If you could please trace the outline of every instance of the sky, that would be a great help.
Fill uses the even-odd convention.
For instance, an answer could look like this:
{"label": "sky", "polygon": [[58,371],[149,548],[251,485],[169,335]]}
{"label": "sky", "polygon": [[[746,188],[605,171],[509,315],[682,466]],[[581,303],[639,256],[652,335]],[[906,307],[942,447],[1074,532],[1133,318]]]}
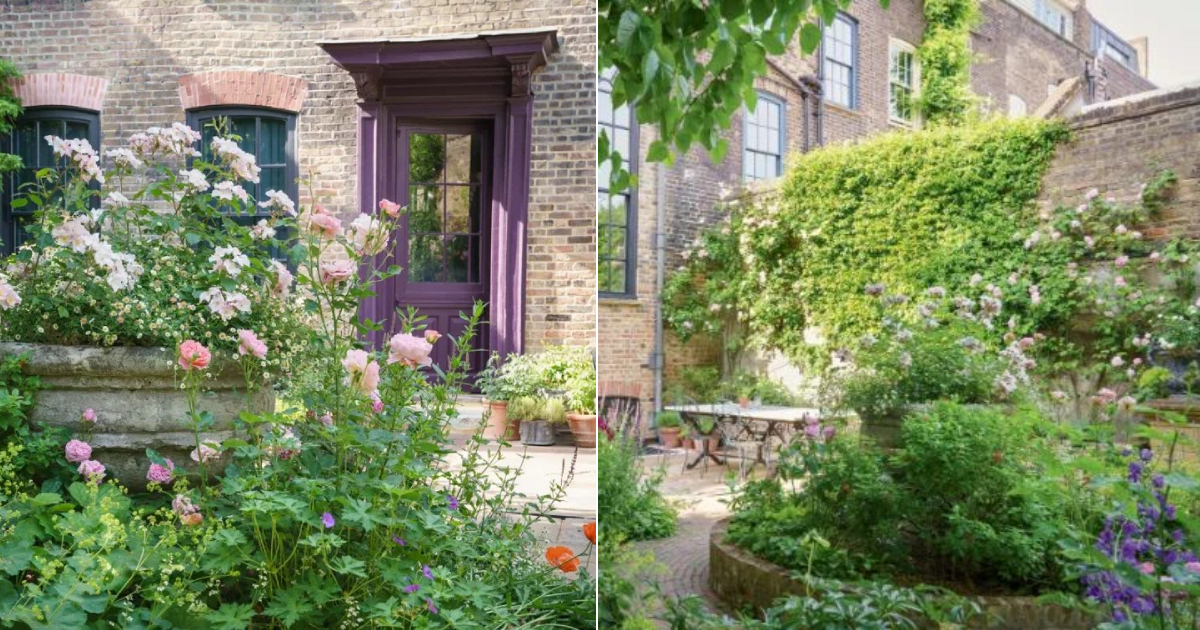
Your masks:
{"label": "sky", "polygon": [[1127,40],[1145,35],[1149,37],[1149,78],[1159,86],[1164,87],[1200,81],[1200,0],[1087,0],[1087,7],[1096,19]]}

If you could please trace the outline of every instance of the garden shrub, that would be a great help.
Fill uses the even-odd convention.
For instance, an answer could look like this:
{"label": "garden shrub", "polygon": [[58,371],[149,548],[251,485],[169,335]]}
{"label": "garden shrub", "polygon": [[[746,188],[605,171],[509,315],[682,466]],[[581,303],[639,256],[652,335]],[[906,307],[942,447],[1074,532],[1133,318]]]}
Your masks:
{"label": "garden shrub", "polygon": [[979,20],[978,0],[925,0],[923,8],[926,25],[924,36],[917,52],[920,63],[921,85],[917,108],[926,124],[961,123],[966,119],[977,99],[971,92],[970,77],[972,54],[970,47],[971,29]]}
{"label": "garden shrub", "polygon": [[[134,496],[107,475],[103,452],[88,445],[87,423],[57,456],[79,466],[65,489],[38,484],[20,467],[21,446],[8,443],[0,452],[0,628],[126,628],[595,627],[595,582],[581,569],[594,548],[543,547],[532,529],[563,495],[575,469],[571,468],[543,496],[518,498],[515,486],[520,470],[501,465],[504,453],[477,436],[448,461],[453,445],[448,435],[484,306],[475,304],[460,335],[444,338],[412,310],[400,314],[400,327],[383,350],[364,346],[363,339],[377,324],[355,317],[374,284],[400,272],[379,257],[404,210],[384,199],[377,214],[358,216],[348,227],[318,204],[299,208],[282,193],[270,191],[272,216],[251,228],[230,220],[252,202],[235,182],[258,179],[254,159],[226,137],[214,140],[214,161],[203,161],[192,146],[200,134],[179,124],[133,136],[130,149],[113,149],[108,181],[149,181],[129,198],[114,190],[95,211],[88,200],[102,192],[82,184],[106,182],[97,153],[84,141],[48,140],[68,165],[64,177],[48,169],[20,199],[37,207],[31,240],[8,260],[0,284],[4,337],[25,341],[166,346],[174,348],[178,378],[190,404],[185,419],[197,444],[186,466],[148,449],[147,492]],[[215,441],[204,394],[212,365],[232,360],[242,364],[246,390],[277,385],[285,406],[273,414],[240,413],[235,438]],[[270,258],[276,234],[293,234],[288,266]],[[451,345],[446,369],[431,365],[437,343]],[[198,158],[179,173],[168,165],[185,156]],[[301,384],[284,379],[302,359]]]}
{"label": "garden shrub", "polygon": [[19,478],[30,480],[38,484],[48,483],[47,489],[58,489],[64,481],[70,478],[71,469],[61,460],[62,448],[69,438],[70,431],[62,427],[50,427],[42,423],[35,425],[28,419],[36,394],[41,387],[40,378],[22,374],[22,364],[30,358],[28,354],[0,357],[0,444],[12,445],[12,463]]}
{"label": "garden shrub", "polygon": [[1075,528],[1085,529],[1098,509],[1094,499],[1081,516],[1076,510],[1079,497],[1069,498],[1067,487],[1046,476],[1041,466],[1044,448],[1036,412],[1011,413],[941,402],[926,414],[904,423],[904,449],[889,459],[850,436],[801,437],[782,454],[778,478],[751,483],[734,501],[735,517],[728,532],[732,543],[784,566],[827,578],[854,579],[902,576],[944,584],[951,583],[980,588],[1039,592],[1053,588],[1062,582],[1067,570],[1059,545]]}
{"label": "garden shrub", "polygon": [[[882,326],[872,299],[862,289],[879,282],[895,293],[913,295],[929,286],[943,286],[950,295],[967,294],[973,276],[1007,288],[1006,305],[1021,320],[1020,334],[1064,324],[1065,312],[1035,307],[1025,290],[1029,282],[1008,286],[1010,274],[1024,270],[1025,248],[1013,234],[1032,232],[1038,221],[1033,204],[1054,149],[1068,134],[1060,122],[997,119],[959,127],[941,127],[914,132],[886,134],[855,145],[825,147],[799,157],[787,173],[778,194],[747,200],[731,213],[726,224],[705,233],[689,253],[685,267],[670,278],[664,291],[665,317],[672,330],[684,340],[697,333],[717,334],[728,316],[748,327],[758,344],[783,350],[795,359],[824,364],[831,349],[848,346],[865,334],[877,334]],[[1041,291],[1048,305],[1056,294],[1051,286]],[[811,328],[820,329],[822,343],[813,343]]]}
{"label": "garden shrub", "polygon": [[668,537],[674,533],[676,525],[676,512],[659,491],[663,475],[648,473],[644,470],[635,438],[621,434],[610,436],[602,431],[598,443],[598,512],[604,516],[607,535],[619,540],[633,541]]}
{"label": "garden shrub", "polygon": [[[13,82],[21,77],[19,70],[12,62],[6,59],[0,58],[0,135],[6,135],[11,131],[13,122],[22,111],[21,103],[14,93]],[[4,174],[20,167],[21,161],[18,156],[0,152],[0,192],[4,192]]]}

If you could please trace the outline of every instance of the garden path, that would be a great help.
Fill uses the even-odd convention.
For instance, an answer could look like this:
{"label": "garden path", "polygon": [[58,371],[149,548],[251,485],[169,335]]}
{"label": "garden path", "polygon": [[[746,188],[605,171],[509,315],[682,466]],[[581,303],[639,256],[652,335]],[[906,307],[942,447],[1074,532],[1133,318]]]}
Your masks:
{"label": "garden path", "polygon": [[[690,470],[683,470],[684,458],[693,459],[696,452],[679,450],[663,455],[661,453],[643,456],[648,471],[663,465],[667,474],[661,487],[662,494],[679,507],[676,535],[665,539],[639,542],[634,545],[638,550],[652,553],[659,564],[666,566],[666,571],[659,582],[663,595],[676,598],[693,595],[701,597],[711,610],[718,611],[720,607],[715,595],[708,586],[709,537],[714,524],[730,514],[726,502],[733,496],[726,475],[737,472],[737,464],[735,460],[726,467],[710,465],[706,471],[702,465]],[[754,472],[762,473],[761,467]]]}

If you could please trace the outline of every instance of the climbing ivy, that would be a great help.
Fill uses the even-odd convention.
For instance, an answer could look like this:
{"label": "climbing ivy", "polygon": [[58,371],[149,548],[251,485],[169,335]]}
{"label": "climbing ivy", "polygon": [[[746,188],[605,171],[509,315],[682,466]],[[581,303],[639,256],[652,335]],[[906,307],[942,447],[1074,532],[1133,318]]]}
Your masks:
{"label": "climbing ivy", "polygon": [[923,40],[918,52],[922,83],[918,106],[926,123],[960,124],[966,117],[976,100],[970,88],[970,69],[972,58],[970,47],[970,31],[979,19],[978,0],[924,0],[926,28]]}
{"label": "climbing ivy", "polygon": [[[13,63],[0,57],[0,137],[7,135],[13,129],[13,123],[22,111],[21,104],[12,87],[11,81],[20,78],[21,74]],[[0,152],[0,175],[21,167],[21,160],[16,156]],[[3,191],[3,177],[0,177],[0,192]]]}
{"label": "climbing ivy", "polygon": [[[666,322],[681,339],[700,333],[723,335],[732,320],[749,330],[758,344],[785,350],[796,360],[827,360],[830,350],[879,329],[877,299],[864,294],[864,286],[880,282],[896,293],[914,295],[937,284],[953,294],[977,295],[982,288],[971,288],[972,275],[1006,288],[1006,312],[1025,313],[1021,326],[1038,331],[1071,314],[1054,306],[1058,284],[1049,281],[1041,290],[1046,304],[1033,309],[1022,288],[1008,285],[1010,276],[1028,271],[1031,261],[1018,234],[1028,235],[1038,220],[1032,205],[1056,145],[1068,135],[1060,123],[1026,119],[989,121],[880,136],[857,145],[829,147],[798,157],[777,194],[753,199],[731,209],[729,220],[702,236],[688,253],[687,263],[670,278],[664,291]],[[820,329],[824,344],[812,338],[813,329]]]}

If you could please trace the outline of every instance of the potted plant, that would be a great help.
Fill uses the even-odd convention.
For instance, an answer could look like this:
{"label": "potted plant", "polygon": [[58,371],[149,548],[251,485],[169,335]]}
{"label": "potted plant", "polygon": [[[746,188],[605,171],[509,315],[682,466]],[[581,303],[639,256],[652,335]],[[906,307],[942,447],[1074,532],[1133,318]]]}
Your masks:
{"label": "potted plant", "polygon": [[493,353],[490,357],[485,368],[480,372],[476,380],[476,385],[483,396],[487,405],[487,411],[485,415],[485,422],[481,428],[483,437],[490,439],[500,439],[506,435],[508,423],[507,419],[508,395],[499,361],[499,354]]}
{"label": "potted plant", "polygon": [[566,423],[566,409],[561,399],[552,397],[533,399],[531,418],[524,420],[520,426],[520,434],[522,443],[534,446],[544,446],[553,445],[555,441],[554,434],[556,425]]}
{"label": "potted plant", "polygon": [[656,424],[661,444],[666,448],[678,448],[680,445],[681,421],[680,414],[675,411],[664,411],[659,413]]}
{"label": "potted plant", "polygon": [[[699,422],[701,432],[707,436],[709,450],[714,451],[720,447],[720,436],[712,432],[716,425],[713,420],[707,418],[700,421]],[[684,448],[699,450],[702,445],[701,440],[703,436],[699,435],[693,436],[694,430],[689,426],[683,426],[681,432]]]}
{"label": "potted plant", "polygon": [[597,417],[596,413],[597,395],[597,388],[595,370],[591,369],[580,373],[570,384],[570,392],[568,398],[568,406],[571,412],[566,415],[577,446],[584,448],[595,448],[597,436]]}
{"label": "potted plant", "polygon": [[[538,399],[530,396],[518,396],[509,400],[506,409],[506,417],[507,429],[505,435],[505,440],[520,438],[520,430],[523,423],[534,420],[539,403]],[[515,436],[510,438],[510,433]]]}

